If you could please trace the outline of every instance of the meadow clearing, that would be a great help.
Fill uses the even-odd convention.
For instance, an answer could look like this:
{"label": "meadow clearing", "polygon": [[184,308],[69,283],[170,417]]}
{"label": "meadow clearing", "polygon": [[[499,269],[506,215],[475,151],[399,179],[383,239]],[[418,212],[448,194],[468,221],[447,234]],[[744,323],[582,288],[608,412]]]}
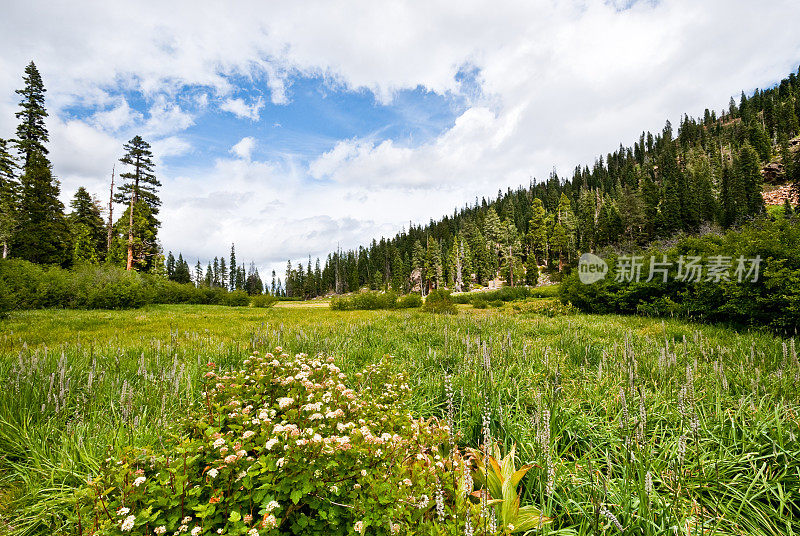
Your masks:
{"label": "meadow clearing", "polygon": [[[554,521],[533,533],[554,534],[732,534],[783,535],[800,533],[800,399],[797,392],[800,367],[794,342],[763,332],[748,332],[669,319],[571,314],[544,316],[528,302],[481,310],[459,305],[458,315],[433,315],[417,311],[331,311],[324,303],[284,303],[270,309],[212,306],[162,305],[122,311],[43,310],[15,312],[0,325],[0,534],[77,534],[75,490],[96,474],[103,460],[133,446],[158,446],[200,397],[208,361],[220,372],[239,369],[254,350],[265,353],[279,345],[286,353],[326,354],[347,375],[379,362],[385,354],[390,372],[403,373],[411,390],[410,409],[415,416],[446,418],[450,399],[459,446],[479,447],[484,419],[503,454],[515,445],[518,464],[531,464],[520,485],[521,504],[533,504]],[[516,532],[500,521],[500,533]]]}

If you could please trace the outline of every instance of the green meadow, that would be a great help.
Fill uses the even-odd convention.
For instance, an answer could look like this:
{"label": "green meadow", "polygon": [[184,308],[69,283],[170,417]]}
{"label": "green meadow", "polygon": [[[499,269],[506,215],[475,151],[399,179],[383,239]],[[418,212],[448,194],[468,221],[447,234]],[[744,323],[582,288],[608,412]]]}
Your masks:
{"label": "green meadow", "polygon": [[390,370],[405,374],[412,391],[412,411],[416,416],[446,418],[445,374],[451,375],[457,443],[468,448],[481,444],[481,415],[488,415],[491,435],[504,453],[516,446],[517,463],[532,466],[521,482],[521,503],[535,505],[554,522],[532,533],[557,534],[797,534],[800,530],[800,434],[797,351],[793,341],[768,334],[668,319],[587,315],[534,306],[547,300],[530,300],[487,309],[460,306],[456,315],[430,315],[417,310],[385,311],[332,311],[325,301],[284,303],[269,309],[214,306],[166,305],[119,311],[45,310],[15,312],[0,324],[0,534],[75,534],[75,490],[96,474],[102,461],[134,446],[160,446],[202,391],[201,377],[210,361],[221,371],[238,369],[251,353],[281,347],[288,353],[329,354],[344,373],[353,373],[388,356]]}

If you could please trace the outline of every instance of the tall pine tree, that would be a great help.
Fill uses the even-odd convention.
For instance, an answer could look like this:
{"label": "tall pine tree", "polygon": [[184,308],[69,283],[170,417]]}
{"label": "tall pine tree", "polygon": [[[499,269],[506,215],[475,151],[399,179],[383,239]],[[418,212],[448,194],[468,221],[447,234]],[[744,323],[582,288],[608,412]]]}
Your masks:
{"label": "tall pine tree", "polygon": [[[149,144],[137,135],[122,147],[127,152],[119,161],[129,167],[129,171],[120,174],[120,178],[126,181],[118,190],[114,198],[114,202],[128,205],[127,213],[123,217],[127,216],[128,220],[127,251],[126,270],[132,270],[134,263],[140,268],[147,266],[150,258],[158,254],[158,248],[156,240],[145,240],[142,234],[151,235],[154,239],[161,224],[156,218],[161,203],[156,190],[161,186],[154,173],[153,155]],[[145,212],[145,217],[140,219],[144,227],[135,230],[134,221],[137,211]],[[140,250],[136,252],[134,246],[138,239]],[[137,237],[136,232],[141,233]]]}
{"label": "tall pine tree", "polygon": [[97,201],[93,199],[84,187],[79,187],[70,203],[72,210],[67,219],[72,236],[72,263],[99,263],[105,258],[106,238],[106,230]]}

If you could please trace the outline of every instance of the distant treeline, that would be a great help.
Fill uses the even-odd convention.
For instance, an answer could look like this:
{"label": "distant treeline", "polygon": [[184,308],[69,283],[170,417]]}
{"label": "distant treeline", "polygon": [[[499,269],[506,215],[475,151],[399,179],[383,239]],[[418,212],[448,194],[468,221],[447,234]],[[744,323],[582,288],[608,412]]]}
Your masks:
{"label": "distant treeline", "polygon": [[365,287],[405,292],[415,288],[424,292],[439,286],[463,291],[500,276],[512,285],[535,283],[540,265],[556,270],[575,262],[579,253],[609,246],[628,248],[683,234],[695,234],[707,227],[732,228],[764,213],[761,166],[774,159],[784,167],[780,178],[800,185],[800,147],[794,139],[800,132],[800,83],[795,72],[775,86],[730,100],[728,108],[720,113],[707,109],[701,118],[683,117],[676,132],[668,121],[662,133],[643,132],[634,144],[597,158],[592,166],[578,166],[566,181],[554,171],[545,182],[533,182],[527,187],[498,192],[496,199],[480,199],[450,215],[422,226],[412,226],[390,239],[373,240],[370,245],[347,251],[332,252],[324,261],[286,267],[285,292],[290,296],[312,297],[330,292],[350,292]]}

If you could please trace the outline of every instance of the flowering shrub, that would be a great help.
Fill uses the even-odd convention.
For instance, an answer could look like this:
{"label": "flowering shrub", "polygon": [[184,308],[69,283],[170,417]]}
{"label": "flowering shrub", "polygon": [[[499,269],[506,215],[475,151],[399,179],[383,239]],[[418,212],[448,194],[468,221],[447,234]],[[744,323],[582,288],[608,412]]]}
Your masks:
{"label": "flowering shrub", "polygon": [[119,459],[107,458],[97,475],[79,493],[76,524],[81,534],[228,534],[254,536],[277,534],[470,534],[479,521],[480,507],[474,497],[470,462],[461,457],[446,426],[435,420],[414,419],[406,408],[410,389],[398,375],[391,378],[383,362],[354,375],[352,387],[330,357],[287,356],[279,348],[275,354],[252,355],[238,372],[218,373],[210,362],[201,399],[192,409],[172,440],[159,450],[131,450]]}

